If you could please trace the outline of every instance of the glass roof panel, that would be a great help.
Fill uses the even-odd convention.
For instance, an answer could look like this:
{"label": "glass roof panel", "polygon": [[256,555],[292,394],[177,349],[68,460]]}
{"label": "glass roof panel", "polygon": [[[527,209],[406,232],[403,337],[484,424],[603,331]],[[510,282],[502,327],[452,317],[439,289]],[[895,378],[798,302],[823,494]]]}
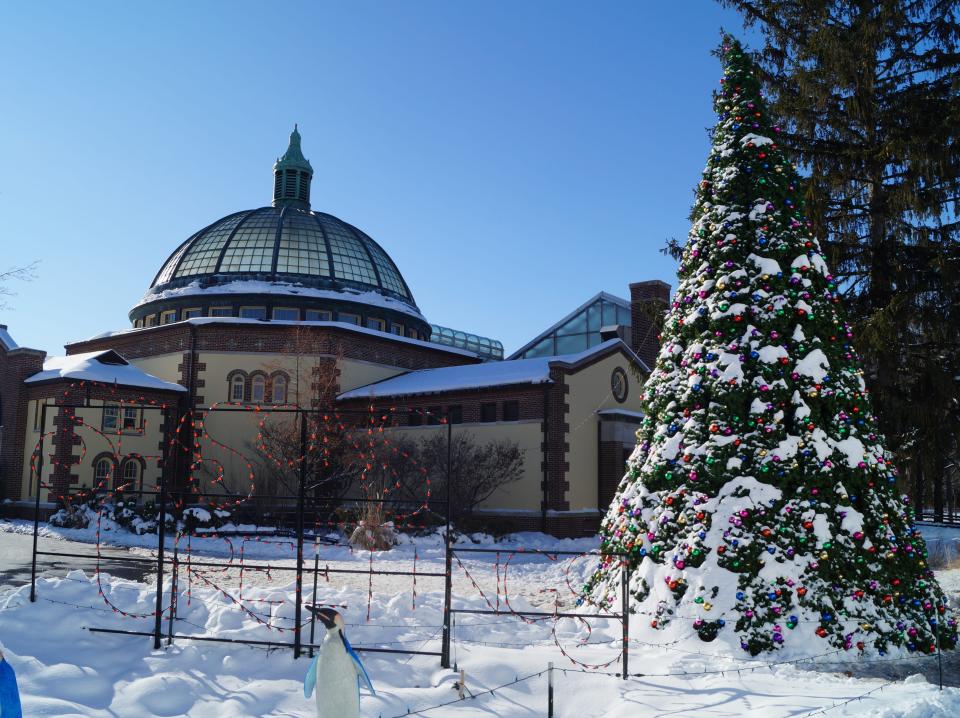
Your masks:
{"label": "glass roof panel", "polygon": [[405,297],[409,296],[404,284],[396,267],[392,261],[380,247],[372,241],[368,241],[367,245],[376,263],[380,275],[383,288],[387,289]]}
{"label": "glass roof panel", "polygon": [[377,278],[369,257],[358,239],[346,229],[334,223],[321,218],[330,246],[334,272],[337,278],[378,286]]}
{"label": "glass roof panel", "polygon": [[153,285],[164,284],[172,279],[173,273],[179,260],[183,255],[191,246],[189,240],[172,255],[162,269]]}
{"label": "glass roof panel", "polygon": [[268,272],[272,269],[273,252],[279,215],[271,207],[270,211],[259,211],[251,215],[249,219],[239,227],[226,250],[218,270],[224,272]]}
{"label": "glass roof panel", "polygon": [[608,302],[604,302],[603,307],[603,326],[609,326],[617,324],[617,306]]}
{"label": "glass roof panel", "polygon": [[194,240],[176,272],[176,278],[211,273],[215,270],[217,260],[224,245],[229,238],[232,231],[247,214],[242,213],[225,218],[209,228]]}
{"label": "glass roof panel", "polygon": [[330,277],[330,272],[326,247],[322,233],[314,217],[304,213],[294,213],[288,211],[284,217],[276,269],[278,273],[303,274]]}
{"label": "glass roof panel", "polygon": [[587,332],[587,311],[582,311],[574,316],[563,325],[556,330],[556,335],[566,335]]}

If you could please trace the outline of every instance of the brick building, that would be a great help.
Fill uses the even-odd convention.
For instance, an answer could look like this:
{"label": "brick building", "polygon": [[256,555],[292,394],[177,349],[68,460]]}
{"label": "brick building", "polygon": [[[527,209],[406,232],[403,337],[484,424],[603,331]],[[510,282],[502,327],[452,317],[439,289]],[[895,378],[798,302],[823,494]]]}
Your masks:
{"label": "brick building", "polygon": [[[481,506],[480,515],[492,522],[574,536],[595,530],[620,478],[640,416],[639,387],[656,353],[656,318],[668,300],[669,286],[657,281],[632,284],[629,302],[602,292],[545,331],[505,361],[500,342],[429,324],[396,266],[380,245],[356,227],[310,207],[312,168],[300,150],[300,136],[295,128],[287,151],[274,167],[274,196],[271,206],[231,214],[198,231],[174,250],[130,314],[131,327],[67,345],[65,357],[45,358],[42,352],[17,347],[4,327],[0,332],[0,496],[15,503],[36,499],[36,464],[51,490],[41,492],[41,501],[55,503],[60,495],[104,480],[149,484],[164,471],[173,478],[196,469],[165,457],[171,430],[193,411],[228,406],[252,411],[206,412],[201,433],[212,445],[202,459],[227,489],[240,493],[256,467],[255,452],[266,409],[294,406],[317,407],[320,395],[344,412],[391,411],[389,432],[421,439],[440,427],[417,418],[441,412],[477,440],[510,439],[525,453],[523,478],[500,489]],[[34,450],[44,436],[43,452]]]}

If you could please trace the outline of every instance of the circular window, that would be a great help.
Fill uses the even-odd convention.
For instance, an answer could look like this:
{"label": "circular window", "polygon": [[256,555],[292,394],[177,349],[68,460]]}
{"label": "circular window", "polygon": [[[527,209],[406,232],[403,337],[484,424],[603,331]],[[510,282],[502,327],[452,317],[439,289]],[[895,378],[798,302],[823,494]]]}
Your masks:
{"label": "circular window", "polygon": [[618,367],[612,372],[611,379],[611,390],[614,397],[619,403],[625,402],[628,394],[628,379],[626,373],[622,368]]}

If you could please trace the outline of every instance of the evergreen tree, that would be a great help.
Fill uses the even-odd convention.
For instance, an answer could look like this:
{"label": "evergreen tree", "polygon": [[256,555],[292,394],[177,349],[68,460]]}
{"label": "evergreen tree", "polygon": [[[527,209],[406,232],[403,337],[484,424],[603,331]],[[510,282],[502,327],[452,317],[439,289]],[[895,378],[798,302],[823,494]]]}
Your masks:
{"label": "evergreen tree", "polygon": [[[857,329],[857,344],[866,360],[866,378],[890,448],[914,477],[914,500],[919,511],[931,499],[938,520],[943,520],[945,466],[956,461],[960,447],[960,359],[960,216],[960,2],[947,0],[719,0],[742,13],[745,23],[761,31],[766,44],[756,58],[766,86],[772,95],[771,111],[783,124],[782,143],[808,174],[806,212],[843,292],[849,318]],[[918,390],[927,392],[922,406],[913,400]]]}
{"label": "evergreen tree", "polygon": [[[804,214],[800,179],[779,145],[780,128],[771,124],[755,66],[738,42],[727,36],[720,50],[725,76],[713,100],[718,119],[707,164],[696,192],[692,227],[680,262],[678,287],[664,326],[661,351],[643,392],[645,415],[628,471],[602,524],[603,552],[629,554],[631,609],[650,615],[652,628],[690,629],[706,642],[732,630],[743,648],[753,655],[791,644],[800,652],[811,652],[818,637],[835,648],[885,652],[894,647],[929,652],[957,643],[957,621],[946,615],[946,600],[926,562],[926,548],[895,485],[895,474],[877,430],[849,326],[844,320],[836,285]],[[588,598],[603,609],[615,601],[620,579],[620,557],[607,554],[586,588]]]}

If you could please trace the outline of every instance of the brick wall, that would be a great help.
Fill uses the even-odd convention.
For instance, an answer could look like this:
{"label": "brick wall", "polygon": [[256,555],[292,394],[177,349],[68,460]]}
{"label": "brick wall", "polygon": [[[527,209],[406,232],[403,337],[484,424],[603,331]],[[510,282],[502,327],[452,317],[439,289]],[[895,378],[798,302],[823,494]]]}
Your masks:
{"label": "brick wall", "polygon": [[9,352],[0,344],[0,423],[3,433],[0,439],[0,499],[8,498],[16,500],[21,498],[21,478],[24,470],[23,466],[28,415],[28,401],[23,380],[42,370],[45,353],[30,349],[15,349]]}
{"label": "brick wall", "polygon": [[632,449],[625,447],[621,441],[600,441],[599,449],[598,505],[602,512],[609,506],[615,494],[617,488],[626,471],[626,462]]}
{"label": "brick wall", "polygon": [[640,358],[652,369],[659,351],[660,319],[669,306],[670,285],[658,280],[649,280],[630,284],[631,312],[631,346]]}
{"label": "brick wall", "polygon": [[[443,412],[452,406],[461,406],[464,423],[480,423],[480,406],[485,403],[497,403],[497,420],[502,421],[503,401],[517,401],[519,406],[519,420],[543,419],[544,393],[543,386],[520,385],[512,387],[498,387],[487,389],[478,389],[423,396],[411,396],[377,399],[372,404],[377,412],[391,412],[395,418],[397,425],[406,426],[410,409],[428,410],[432,407],[439,407]],[[339,402],[338,406],[355,411],[363,411],[371,406],[371,401],[358,398]],[[425,416],[422,423],[428,423]]]}
{"label": "brick wall", "polygon": [[479,363],[479,359],[429,346],[400,341],[387,334],[381,335],[351,330],[347,327],[273,324],[269,323],[207,322],[196,324],[182,322],[69,344],[66,348],[67,355],[112,348],[128,359],[134,359],[178,352],[190,353],[191,347],[191,331],[195,336],[195,350],[200,353],[204,351],[224,351],[278,353],[289,351],[296,342],[308,342],[312,352],[319,354],[338,355],[342,352],[344,357],[412,370],[419,369]]}
{"label": "brick wall", "polygon": [[570,389],[565,380],[565,372],[561,369],[551,367],[550,376],[554,383],[550,385],[546,393],[546,412],[544,430],[545,442],[543,446],[544,456],[544,483],[545,501],[544,510],[565,510],[569,508],[567,493],[569,486],[567,475],[570,467],[567,458],[570,446],[566,439],[571,428],[565,419],[570,410],[566,399]]}

